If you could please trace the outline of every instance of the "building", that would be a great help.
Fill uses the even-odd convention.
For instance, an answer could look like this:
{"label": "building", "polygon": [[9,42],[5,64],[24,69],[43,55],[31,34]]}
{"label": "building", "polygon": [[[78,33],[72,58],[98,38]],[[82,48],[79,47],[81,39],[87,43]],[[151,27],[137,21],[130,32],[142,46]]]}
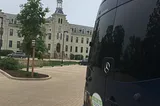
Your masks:
{"label": "building", "polygon": [[[45,41],[47,48],[48,46],[49,53],[51,58],[61,58],[63,53],[63,55],[64,57],[68,59],[69,59],[71,54],[78,55],[83,55],[84,58],[87,58],[89,53],[89,43],[91,40],[93,29],[94,28],[86,26],[71,24],[67,21],[66,16],[63,12],[62,3],[64,1],[60,0],[57,0],[57,7],[55,12],[53,15],[46,19],[45,27],[46,29],[46,34]],[[20,23],[16,20],[16,15],[12,14],[4,13],[1,11],[0,12],[0,17],[3,17],[3,24],[4,32],[2,38],[2,50],[8,50],[19,51],[20,45],[22,42],[23,38],[21,37],[19,37],[19,27]]]}

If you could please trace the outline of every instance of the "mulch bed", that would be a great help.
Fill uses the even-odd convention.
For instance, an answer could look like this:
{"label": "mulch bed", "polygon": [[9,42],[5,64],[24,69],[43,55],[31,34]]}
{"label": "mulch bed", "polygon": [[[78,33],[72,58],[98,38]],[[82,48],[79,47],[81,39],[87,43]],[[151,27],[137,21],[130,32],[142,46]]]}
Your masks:
{"label": "mulch bed", "polygon": [[[31,72],[29,72],[21,70],[15,71],[17,70],[3,70],[12,76],[14,77],[25,78],[33,78],[31,76]],[[50,76],[44,74],[34,73],[34,78],[45,78]]]}

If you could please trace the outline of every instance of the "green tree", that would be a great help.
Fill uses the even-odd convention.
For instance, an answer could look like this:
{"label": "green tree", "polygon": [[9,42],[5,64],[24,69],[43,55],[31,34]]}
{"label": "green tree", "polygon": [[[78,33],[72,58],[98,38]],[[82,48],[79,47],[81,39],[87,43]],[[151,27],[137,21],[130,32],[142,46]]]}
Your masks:
{"label": "green tree", "polygon": [[43,38],[42,37],[38,37],[36,41],[36,57],[38,57],[38,59],[42,59],[43,61],[43,55],[48,52],[48,50],[46,46]]}
{"label": "green tree", "polygon": [[17,18],[20,22],[21,24],[21,28],[20,26],[21,30],[20,32],[22,36],[23,38],[24,36],[22,47],[24,52],[28,55],[27,70],[28,72],[29,70],[29,58],[31,54],[32,50],[31,48],[32,44],[32,41],[33,39],[36,40],[38,36],[43,36],[43,33],[41,29],[42,28],[42,24],[46,23],[45,22],[45,16],[47,12],[49,12],[48,8],[46,8],[44,9],[42,4],[41,1],[42,0],[27,0],[27,4],[26,2],[25,4],[20,6],[21,7],[21,11],[20,12],[17,16]]}

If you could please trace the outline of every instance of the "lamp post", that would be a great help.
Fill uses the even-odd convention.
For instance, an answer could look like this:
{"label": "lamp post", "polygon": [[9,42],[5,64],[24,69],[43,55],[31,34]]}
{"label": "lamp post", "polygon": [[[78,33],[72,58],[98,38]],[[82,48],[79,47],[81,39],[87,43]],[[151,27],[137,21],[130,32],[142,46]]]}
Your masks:
{"label": "lamp post", "polygon": [[61,66],[63,66],[63,61],[64,55],[63,57],[64,49],[64,39],[65,33],[68,33],[68,31],[64,31],[63,33],[63,37],[62,50],[62,55]]}
{"label": "lamp post", "polygon": [[2,41],[3,29],[3,17],[0,17],[1,22],[0,25],[1,23],[0,30],[0,51],[2,46]]}
{"label": "lamp post", "polygon": [[32,59],[32,79],[34,76],[34,64],[35,52],[35,40],[32,40],[32,46],[33,50]]}

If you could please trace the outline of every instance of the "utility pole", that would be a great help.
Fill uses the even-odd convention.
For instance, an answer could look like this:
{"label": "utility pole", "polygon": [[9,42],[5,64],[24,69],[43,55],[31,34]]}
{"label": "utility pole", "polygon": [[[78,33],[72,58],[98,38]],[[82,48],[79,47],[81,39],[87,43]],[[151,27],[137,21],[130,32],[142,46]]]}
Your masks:
{"label": "utility pole", "polygon": [[64,41],[65,33],[68,33],[68,31],[64,31],[63,33],[63,37],[62,50],[62,55],[61,66],[63,66],[63,61],[64,55],[63,57],[64,51]]}

